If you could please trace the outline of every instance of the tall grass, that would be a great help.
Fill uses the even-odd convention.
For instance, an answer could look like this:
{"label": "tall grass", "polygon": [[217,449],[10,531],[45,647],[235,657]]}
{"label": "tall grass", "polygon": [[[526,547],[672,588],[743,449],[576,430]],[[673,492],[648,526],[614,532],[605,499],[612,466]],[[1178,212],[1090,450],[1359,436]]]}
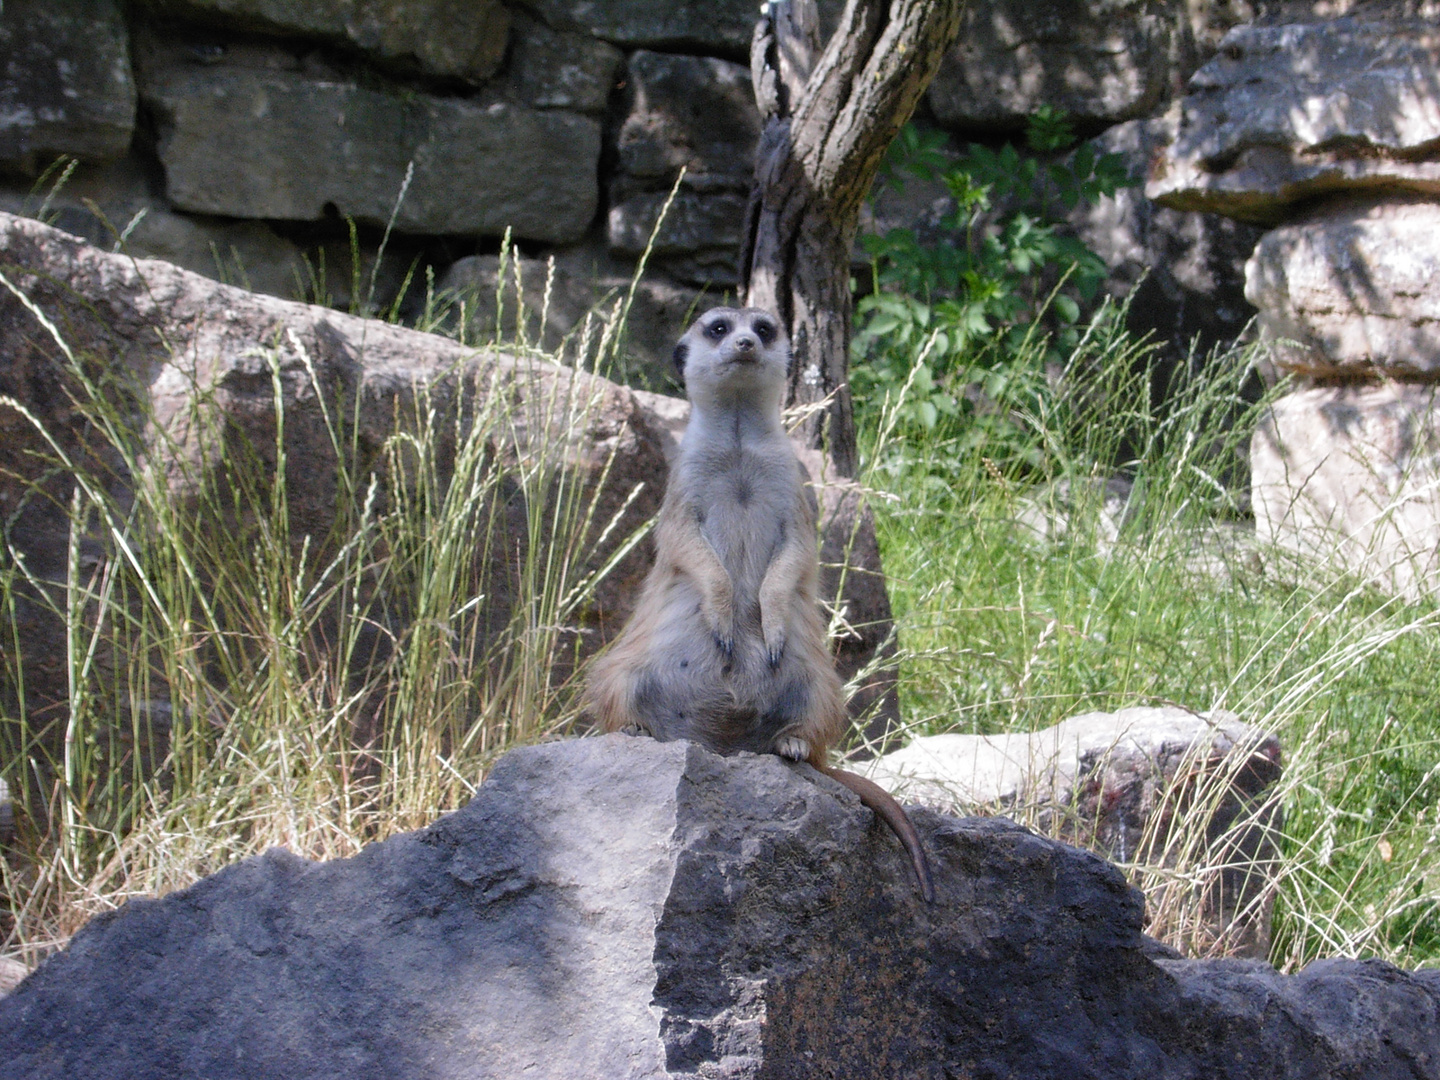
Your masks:
{"label": "tall grass", "polygon": [[[1264,404],[1245,400],[1250,354],[1235,349],[1194,365],[1172,385],[1163,409],[1150,405],[1153,355],[1121,332],[1115,319],[1101,318],[1068,362],[1060,394],[1012,406],[1005,437],[971,446],[967,431],[895,431],[893,408],[872,423],[867,460],[871,486],[890,493],[873,504],[900,635],[902,709],[911,733],[1034,731],[1081,712],[1171,702],[1193,710],[1228,709],[1283,740],[1281,860],[1265,902],[1275,902],[1274,961],[1289,969],[1323,955],[1376,955],[1407,965],[1440,959],[1440,732],[1434,674],[1440,661],[1440,609],[1434,600],[1406,604],[1334,569],[1258,545],[1246,513],[1244,451]],[[1149,845],[1172,853],[1167,865],[1132,865],[1132,876],[1148,895],[1151,932],[1193,954],[1225,943],[1205,939],[1197,904],[1224,859],[1203,843],[1204,823],[1219,794],[1215,789],[1163,826],[1172,833]],[[1106,510],[1106,480],[1134,483],[1122,516]]]}
{"label": "tall grass", "polygon": [[[573,719],[581,626],[597,585],[636,540],[598,510],[605,476],[584,475],[572,465],[573,432],[586,430],[598,400],[585,377],[535,380],[522,401],[485,360],[449,373],[443,394],[422,385],[378,453],[365,453],[355,440],[358,399],[332,398],[294,334],[286,348],[302,358],[334,470],[335,522],[328,535],[301,535],[290,496],[285,401],[279,346],[266,353],[274,399],[273,444],[252,448],[222,431],[220,411],[200,395],[187,421],[207,445],[227,447],[218,467],[201,468],[148,421],[142,392],[97,375],[97,358],[75,355],[47,315],[11,286],[29,309],[36,333],[50,335],[93,444],[83,460],[18,401],[0,400],[0,408],[20,413],[48,447],[43,460],[25,463],[39,499],[59,476],[70,533],[64,573],[42,576],[7,530],[0,566],[0,629],[5,633],[3,688],[15,711],[0,715],[0,769],[20,807],[18,839],[0,866],[0,951],[33,964],[92,916],[137,895],[163,893],[276,843],[314,859],[348,856],[370,841],[423,825],[467,800],[493,759],[509,746],[562,732]],[[15,626],[27,605],[64,625],[68,699],[62,716],[27,713]],[[619,313],[587,323],[569,349],[591,366],[614,346]],[[432,299],[426,313],[441,322],[445,301]]]}

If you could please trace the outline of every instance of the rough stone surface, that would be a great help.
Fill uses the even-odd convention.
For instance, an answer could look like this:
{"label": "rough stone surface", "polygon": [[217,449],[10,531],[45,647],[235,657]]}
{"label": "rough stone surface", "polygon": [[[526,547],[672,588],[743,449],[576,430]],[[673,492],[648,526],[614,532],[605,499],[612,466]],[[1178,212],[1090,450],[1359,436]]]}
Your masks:
{"label": "rough stone surface", "polygon": [[534,108],[555,108],[584,113],[603,113],[624,61],[624,54],[615,47],[580,34],[557,31],[532,18],[521,17],[514,26],[512,53],[509,67],[511,81],[520,100]]}
{"label": "rough stone surface", "polygon": [[1440,296],[1433,287],[1440,278],[1440,204],[1430,202],[1349,200],[1338,205],[1323,205],[1301,219],[1264,234],[1246,267],[1246,296],[1260,311],[1260,326],[1271,343],[1271,354],[1281,367],[1305,375],[1332,378],[1440,378]]}
{"label": "rough stone surface", "polygon": [[498,101],[490,103],[377,90],[288,71],[219,66],[169,69],[144,89],[146,98],[160,113],[159,153],[166,171],[166,194],[179,209],[238,217],[318,220],[330,210],[381,225],[390,219],[411,161],[415,164],[412,182],[394,220],[397,228],[408,232],[500,235],[509,226],[517,237],[556,243],[578,240],[596,214],[600,124],[595,118],[553,110],[534,110]]}
{"label": "rough stone surface", "polygon": [[1315,23],[1237,27],[1226,35],[1215,58],[1192,77],[1174,147],[1156,159],[1146,191],[1150,198],[1175,209],[1208,211],[1263,223],[1282,221],[1296,202],[1330,193],[1363,189],[1440,194],[1440,31],[1431,19],[1367,20],[1349,17]]}
{"label": "rough stone surface", "polygon": [[343,42],[379,60],[432,75],[460,79],[479,84],[491,76],[499,67],[505,54],[510,13],[501,0],[151,0],[151,5],[166,14],[178,14],[244,30],[289,33]]}
{"label": "rough stone surface", "polygon": [[[1223,216],[1170,210],[1149,200],[1139,186],[1119,190],[1115,196],[1077,207],[1069,219],[1079,238],[1104,259],[1110,271],[1105,288],[1118,299],[1129,299],[1129,327],[1139,333],[1150,332],[1167,345],[1168,358],[1176,363],[1186,360],[1196,339],[1200,356],[1237,340],[1256,312],[1244,296],[1244,266],[1263,230]],[[1154,157],[1172,140],[1179,113],[1174,110],[1164,116],[1117,125],[1093,141],[1099,151],[1124,155],[1133,176],[1143,177]]]}
{"label": "rough stone surface", "polygon": [[29,974],[30,968],[18,961],[0,956],[0,998],[10,992]]}
{"label": "rough stone surface", "polygon": [[0,17],[0,162],[33,173],[61,153],[85,160],[100,160],[123,155],[130,145],[135,120],[136,90],[131,71],[128,37],[120,4],[114,0],[84,0],[62,3],[52,0],[8,0]]}
{"label": "rough stone surface", "polygon": [[1082,128],[1145,117],[1171,94],[1181,57],[1185,5],[1177,0],[1107,0],[1101,3],[1062,0],[1003,0],[968,6],[960,32],[929,91],[928,104],[941,124],[956,131],[1023,130],[1027,118],[1043,105],[1064,109]]}
{"label": "rough stone surface", "polygon": [[1289,394],[1274,403],[1251,442],[1252,499],[1258,539],[1296,551],[1340,571],[1372,580],[1382,588],[1411,597],[1440,594],[1440,415],[1436,410],[1437,386],[1388,382],[1376,385],[1314,387]]}
{"label": "rough stone surface", "polygon": [[[1281,746],[1276,738],[1242,723],[1232,712],[1196,713],[1168,705],[1082,714],[1038,732],[991,735],[947,734],[921,737],[868,765],[867,775],[898,796],[957,812],[987,808],[1020,815],[1117,860],[1167,866],[1180,856],[1218,867],[1205,904],[1209,937],[1230,952],[1263,957],[1269,953],[1270,899],[1266,891],[1278,853],[1276,838],[1281,809],[1266,793],[1281,776]],[[1206,852],[1180,852],[1171,827],[1175,815],[1196,804],[1210,806]]]}
{"label": "rough stone surface", "polygon": [[657,263],[682,280],[697,284],[734,285],[738,279],[737,250],[762,122],[755,106],[749,70],[743,65],[706,57],[668,55],[641,50],[632,55],[627,66],[624,114],[616,136],[616,170],[610,184],[609,243],[616,251],[635,257],[644,251],[681,169],[686,174],[653,247]]}
{"label": "rough stone surface", "polygon": [[469,806],[426,829],[370,847],[355,859],[315,865],[278,850],[224,870],[190,889],[99,917],[0,1003],[0,1078],[106,1080],[151,1075],[264,1078],[570,1077],[1003,1077],[1098,1079],[1440,1077],[1440,987],[1432,973],[1409,974],[1377,962],[1327,961],[1287,978],[1260,964],[1158,961],[1140,930],[1144,902],[1113,866],[1002,821],[915,815],[936,870],[937,903],[918,901],[898,842],[838,784],[773,757],[719,758],[691,745],[609,736],[514,751],[501,760]]}
{"label": "rough stone surface", "polygon": [[710,0],[704,3],[676,3],[672,0],[518,0],[520,6],[530,9],[557,28],[578,30],[621,46],[633,48],[662,48],[673,51],[693,50],[718,53],[739,60],[747,55],[758,11],[752,0]]}
{"label": "rough stone surface", "polygon": [[[90,363],[103,357],[118,407],[166,453],[161,468],[177,499],[187,499],[223,461],[227,447],[245,446],[269,463],[276,452],[271,356],[280,366],[291,532],[297,538],[329,534],[336,498],[336,467],[320,399],[356,424],[352,439],[362,455],[375,455],[390,434],[414,412],[417,392],[424,390],[438,409],[457,407],[461,389],[474,381],[483,393],[505,393],[515,409],[514,443],[496,447],[501,455],[553,454],[585,484],[605,483],[595,510],[596,522],[609,522],[640,482],[647,485],[618,522],[613,536],[626,536],[658,509],[664,465],[660,425],[629,391],[600,379],[538,361],[464,348],[453,340],[231,288],[163,263],[109,254],[33,221],[0,214],[0,270],[54,321],[76,355]],[[83,414],[70,403],[72,376],[57,346],[7,290],[0,297],[0,390],[36,413],[70,454],[102,454],[98,467],[110,470],[120,499],[129,480],[119,462],[104,459],[103,441],[91,439]],[[9,518],[10,536],[42,579],[64,580],[68,531],[64,479],[45,472],[42,441],[29,424],[12,409],[0,409],[0,440],[22,465],[0,473],[0,512]],[[39,605],[26,607],[17,620],[32,714],[66,699],[63,637],[56,621]],[[602,582],[585,620],[619,629],[647,566],[637,551]],[[523,499],[505,509],[511,535],[523,535]],[[48,497],[34,498],[35,483]]]}

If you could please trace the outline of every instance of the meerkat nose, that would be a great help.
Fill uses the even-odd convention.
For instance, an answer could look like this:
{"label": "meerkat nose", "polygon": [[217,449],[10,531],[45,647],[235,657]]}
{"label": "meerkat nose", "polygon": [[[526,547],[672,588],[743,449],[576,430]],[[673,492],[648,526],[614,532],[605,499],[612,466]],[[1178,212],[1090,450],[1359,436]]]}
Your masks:
{"label": "meerkat nose", "polygon": [[755,339],[748,335],[741,335],[736,337],[733,343],[735,348],[740,351],[747,352],[754,351],[757,343]]}

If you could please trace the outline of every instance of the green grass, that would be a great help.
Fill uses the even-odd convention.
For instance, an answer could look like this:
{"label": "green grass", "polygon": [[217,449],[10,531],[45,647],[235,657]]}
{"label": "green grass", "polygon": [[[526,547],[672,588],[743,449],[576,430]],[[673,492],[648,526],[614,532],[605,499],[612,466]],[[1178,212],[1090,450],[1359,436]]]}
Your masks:
{"label": "green grass", "polygon": [[[1212,358],[1200,377],[1176,388],[1163,414],[1149,408],[1143,373],[1145,354],[1122,336],[1102,331],[1073,359],[1067,377],[1092,404],[1082,412],[1053,400],[1018,414],[1006,437],[968,448],[962,432],[913,432],[870,440],[868,482],[891,496],[873,503],[900,636],[902,711],[913,732],[1035,730],[1082,712],[1170,702],[1196,710],[1224,708],[1281,737],[1284,751],[1282,864],[1275,893],[1274,962],[1288,969],[1324,955],[1377,955],[1408,966],[1440,959],[1440,814],[1440,733],[1435,676],[1440,659],[1440,611],[1434,601],[1407,605],[1337,573],[1258,546],[1241,512],[1244,473],[1235,468],[1260,411],[1239,396],[1248,356],[1238,351]],[[1131,868],[1150,901],[1151,932],[1193,952],[1198,943],[1177,913],[1208,869],[1194,843],[1180,866]],[[1134,494],[1116,539],[1107,531],[1095,482],[1117,473],[1134,480]],[[1064,536],[1036,536],[1052,478],[1073,485]]]}

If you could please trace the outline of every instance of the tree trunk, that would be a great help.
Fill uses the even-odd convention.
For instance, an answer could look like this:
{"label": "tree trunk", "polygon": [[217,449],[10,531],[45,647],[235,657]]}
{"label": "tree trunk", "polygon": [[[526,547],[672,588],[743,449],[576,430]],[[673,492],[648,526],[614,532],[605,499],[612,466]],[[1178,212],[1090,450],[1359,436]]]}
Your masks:
{"label": "tree trunk", "polygon": [[752,81],[765,125],[759,146],[741,259],[741,276],[747,304],[776,312],[788,329],[794,357],[789,396],[791,404],[811,405],[833,395],[829,406],[806,419],[806,443],[826,451],[836,471],[853,477],[857,464],[854,424],[847,377],[851,325],[850,262],[862,202],[869,192],[886,149],[911,114],[939,67],[943,52],[957,33],[964,0],[849,0],[829,44],[821,52],[815,0],[770,0],[756,29],[751,52]]}

